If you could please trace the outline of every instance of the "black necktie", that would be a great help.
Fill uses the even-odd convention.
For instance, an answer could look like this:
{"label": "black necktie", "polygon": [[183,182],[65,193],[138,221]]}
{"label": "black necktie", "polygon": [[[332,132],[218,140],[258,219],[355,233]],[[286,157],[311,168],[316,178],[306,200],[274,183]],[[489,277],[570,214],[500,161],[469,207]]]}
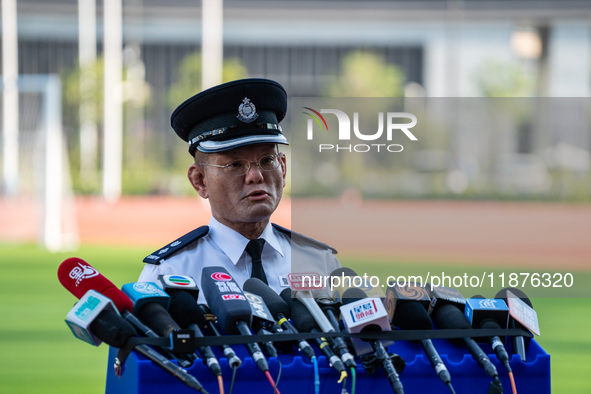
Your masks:
{"label": "black necktie", "polygon": [[264,239],[258,239],[252,240],[247,244],[245,251],[249,254],[252,259],[252,268],[251,277],[260,279],[266,284],[268,284],[267,279],[265,273],[263,269],[261,257],[262,252],[265,241]]}

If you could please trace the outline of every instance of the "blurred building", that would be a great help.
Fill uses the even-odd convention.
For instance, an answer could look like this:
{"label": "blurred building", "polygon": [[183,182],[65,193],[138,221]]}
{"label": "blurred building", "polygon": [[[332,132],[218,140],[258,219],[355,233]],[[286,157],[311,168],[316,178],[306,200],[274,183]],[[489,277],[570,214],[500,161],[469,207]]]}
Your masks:
{"label": "blurred building", "polygon": [[[293,96],[315,96],[327,78],[336,72],[344,55],[354,49],[367,49],[383,55],[386,61],[402,66],[407,79],[422,86],[428,97],[482,96],[475,83],[475,72],[489,60],[506,63],[519,62],[538,77],[538,93],[544,96],[586,97],[590,94],[591,46],[591,3],[584,1],[485,1],[479,0],[415,1],[260,1],[224,0],[224,57],[239,57],[251,75],[273,78],[283,82]],[[154,98],[156,123],[160,128],[168,125],[158,95],[174,81],[180,59],[201,47],[201,2],[192,0],[129,0],[123,2],[124,45],[139,45],[147,82],[156,94]],[[76,65],[78,49],[77,0],[17,0],[20,73],[60,73]],[[102,0],[97,5],[99,55],[102,38]]]}
{"label": "blurred building", "polygon": [[[345,56],[355,50],[365,50],[381,55],[386,63],[398,65],[405,75],[406,95],[411,96],[443,97],[523,96],[589,98],[591,87],[591,2],[574,0],[556,1],[517,0],[513,1],[457,0],[391,1],[224,0],[223,5],[223,53],[225,58],[238,58],[246,69],[248,76],[273,78],[284,84],[291,96],[312,97],[320,95],[324,86],[338,71]],[[175,107],[166,101],[167,90],[178,80],[180,61],[188,55],[201,50],[202,2],[194,0],[127,0],[122,3],[124,62],[138,68],[150,89],[149,108],[131,115],[141,118],[142,133],[168,135],[170,111]],[[78,0],[17,0],[19,74],[59,74],[64,76],[78,64]],[[543,172],[560,161],[577,162],[577,173],[588,172],[591,138],[588,133],[559,127],[552,130],[541,141],[530,121],[504,138],[509,142],[496,151],[508,165],[497,170],[508,188],[515,182],[515,175],[503,175],[515,166]],[[97,53],[101,56],[103,41],[103,0],[96,1],[97,32]],[[451,135],[447,146],[429,147],[454,153],[460,139]],[[170,147],[166,153],[157,155],[173,160],[175,151]],[[456,169],[448,167],[439,169],[453,174]],[[77,133],[76,126],[71,126],[67,133]],[[538,160],[545,151],[545,164]],[[166,142],[157,139],[157,145],[166,146]],[[469,146],[481,145],[485,142],[475,141]],[[132,122],[126,121],[127,134]],[[523,78],[530,83],[521,85]]]}

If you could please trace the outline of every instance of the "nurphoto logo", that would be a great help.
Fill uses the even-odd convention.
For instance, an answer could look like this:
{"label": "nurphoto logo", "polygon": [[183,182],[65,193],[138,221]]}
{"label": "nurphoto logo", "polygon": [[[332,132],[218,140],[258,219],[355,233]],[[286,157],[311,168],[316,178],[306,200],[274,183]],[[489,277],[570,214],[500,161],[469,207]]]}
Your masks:
{"label": "nurphoto logo", "polygon": [[[359,112],[353,112],[352,118],[344,111],[337,109],[322,109],[318,111],[309,107],[303,107],[306,111],[302,112],[310,117],[307,121],[307,140],[314,140],[314,128],[324,133],[334,133],[329,127],[326,119],[322,114],[330,114],[335,116],[338,123],[335,137],[338,139],[338,143],[322,143],[318,145],[319,152],[325,152],[329,151],[336,152],[344,151],[349,152],[388,152],[395,153],[404,151],[403,145],[391,142],[401,134],[412,141],[418,141],[417,137],[409,130],[417,124],[417,119],[414,114],[405,112],[379,112],[372,116],[377,116],[377,131],[361,130]],[[350,143],[354,141],[361,141],[364,143]]]}

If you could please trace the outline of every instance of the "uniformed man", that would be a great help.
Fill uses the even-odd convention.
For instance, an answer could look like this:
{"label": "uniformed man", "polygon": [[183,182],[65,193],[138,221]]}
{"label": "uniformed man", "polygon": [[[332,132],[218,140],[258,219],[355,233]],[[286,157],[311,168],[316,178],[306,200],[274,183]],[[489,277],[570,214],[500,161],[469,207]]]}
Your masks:
{"label": "uniformed man", "polygon": [[[244,79],[223,84],[198,93],[181,104],[171,115],[171,124],[177,135],[189,144],[189,152],[195,159],[188,169],[188,177],[192,186],[202,198],[209,200],[212,215],[208,226],[202,226],[172,242],[145,258],[146,264],[138,281],[156,281],[159,275],[174,274],[191,276],[200,286],[202,269],[207,266],[223,266],[241,286],[250,276],[258,277],[278,292],[289,286],[287,274],[315,272],[324,277],[340,266],[331,247],[270,223],[270,218],[280,202],[286,182],[286,155],[278,150],[279,145],[289,145],[278,123],[286,116],[287,94],[279,83],[265,79]],[[206,302],[201,293],[198,302]]]}

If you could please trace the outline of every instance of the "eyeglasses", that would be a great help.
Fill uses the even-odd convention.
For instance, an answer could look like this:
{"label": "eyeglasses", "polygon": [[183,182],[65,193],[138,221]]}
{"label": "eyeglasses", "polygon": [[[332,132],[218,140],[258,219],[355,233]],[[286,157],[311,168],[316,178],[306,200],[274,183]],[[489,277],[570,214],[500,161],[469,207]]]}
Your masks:
{"label": "eyeglasses", "polygon": [[279,157],[274,155],[266,155],[255,161],[251,161],[244,159],[237,159],[230,162],[224,165],[220,165],[208,163],[200,163],[200,165],[217,167],[222,169],[225,174],[234,176],[238,176],[245,175],[250,169],[251,163],[255,163],[262,171],[272,171],[276,169],[280,164]]}

